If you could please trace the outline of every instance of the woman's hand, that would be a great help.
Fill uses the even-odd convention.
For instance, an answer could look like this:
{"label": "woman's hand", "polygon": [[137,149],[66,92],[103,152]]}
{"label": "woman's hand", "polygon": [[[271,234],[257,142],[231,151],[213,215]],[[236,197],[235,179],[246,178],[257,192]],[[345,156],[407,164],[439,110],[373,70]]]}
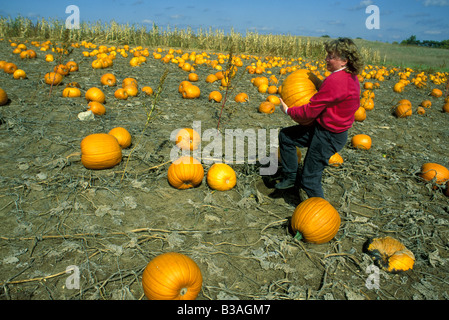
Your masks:
{"label": "woman's hand", "polygon": [[288,107],[282,99],[280,97],[280,102],[281,102],[280,106],[280,110],[284,113],[287,114],[287,111]]}

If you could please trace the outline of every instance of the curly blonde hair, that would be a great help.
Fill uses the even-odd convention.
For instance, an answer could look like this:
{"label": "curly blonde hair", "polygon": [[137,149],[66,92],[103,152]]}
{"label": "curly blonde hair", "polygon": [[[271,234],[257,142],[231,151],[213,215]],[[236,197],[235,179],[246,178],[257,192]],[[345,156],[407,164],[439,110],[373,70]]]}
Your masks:
{"label": "curly blonde hair", "polygon": [[363,59],[356,45],[351,38],[339,38],[325,43],[325,49],[327,53],[335,55],[343,59],[348,61],[346,71],[350,73],[355,75],[359,74],[362,70],[364,65],[363,63]]}

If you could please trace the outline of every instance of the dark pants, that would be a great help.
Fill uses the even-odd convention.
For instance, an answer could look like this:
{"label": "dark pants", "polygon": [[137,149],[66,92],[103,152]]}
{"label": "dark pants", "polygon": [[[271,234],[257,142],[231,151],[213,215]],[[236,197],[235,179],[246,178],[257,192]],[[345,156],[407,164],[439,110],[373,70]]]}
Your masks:
{"label": "dark pants", "polygon": [[[343,148],[346,143],[348,135],[347,131],[340,133],[334,133],[324,129],[320,125],[316,124],[313,126],[307,126],[297,125],[281,129],[279,135],[279,143],[281,159],[281,165],[283,177],[287,179],[295,179],[299,183],[298,187],[300,187],[306,192],[309,197],[324,197],[321,181],[324,168],[328,165],[329,158]],[[302,148],[307,147],[308,149],[304,160],[302,172],[297,174],[298,170],[298,163],[296,147]]]}

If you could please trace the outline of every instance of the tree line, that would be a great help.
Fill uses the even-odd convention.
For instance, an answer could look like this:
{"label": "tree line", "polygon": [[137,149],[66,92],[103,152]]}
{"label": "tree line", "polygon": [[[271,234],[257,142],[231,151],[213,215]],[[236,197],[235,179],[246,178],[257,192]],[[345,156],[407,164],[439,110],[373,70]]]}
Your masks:
{"label": "tree line", "polygon": [[415,35],[411,35],[408,39],[403,40],[400,44],[403,45],[412,45],[428,47],[434,48],[438,48],[449,49],[449,39],[441,41],[425,40],[422,41],[417,39]]}

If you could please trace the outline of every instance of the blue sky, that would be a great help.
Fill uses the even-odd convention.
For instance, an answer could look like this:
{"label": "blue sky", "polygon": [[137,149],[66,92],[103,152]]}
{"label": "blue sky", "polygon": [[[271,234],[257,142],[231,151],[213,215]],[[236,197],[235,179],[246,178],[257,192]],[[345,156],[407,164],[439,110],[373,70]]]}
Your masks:
{"label": "blue sky", "polygon": [[[200,27],[204,30],[211,28],[228,32],[232,28],[236,31],[244,34],[248,31],[255,31],[261,34],[286,34],[308,36],[317,36],[328,35],[332,37],[346,36],[353,38],[359,37],[369,40],[376,40],[386,42],[401,41],[415,34],[419,40],[434,40],[438,41],[449,39],[449,0],[355,0],[281,0],[277,1],[269,0],[226,0],[220,1],[192,0],[151,1],[139,0],[74,0],[64,1],[22,0],[18,1],[2,1],[0,8],[0,17],[15,17],[19,15],[35,20],[37,18],[55,18],[65,21],[68,16],[65,12],[67,6],[75,4],[79,8],[81,21],[94,22],[98,21],[107,22],[113,20],[119,23],[141,24],[150,27],[155,24],[164,29],[177,27],[183,29],[189,27],[196,32]],[[370,4],[379,7],[379,29],[367,29],[366,22],[370,15],[365,11]]]}

